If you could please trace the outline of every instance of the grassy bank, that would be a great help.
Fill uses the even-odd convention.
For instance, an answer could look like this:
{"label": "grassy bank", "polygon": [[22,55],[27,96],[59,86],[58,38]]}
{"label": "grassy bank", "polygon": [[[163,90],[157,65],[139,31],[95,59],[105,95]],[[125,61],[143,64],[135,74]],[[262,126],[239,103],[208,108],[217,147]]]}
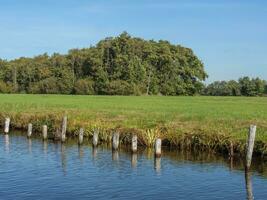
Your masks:
{"label": "grassy bank", "polygon": [[155,137],[159,136],[163,138],[165,143],[172,145],[214,149],[218,149],[227,151],[231,141],[234,145],[234,149],[239,152],[243,150],[248,130],[249,124],[257,124],[256,148],[256,152],[263,153],[267,152],[267,98],[253,97],[182,97],[144,96],[140,97],[130,96],[75,96],[53,95],[13,95],[0,94],[0,114],[2,123],[6,115],[11,117],[13,127],[22,129],[27,127],[27,123],[33,122],[35,130],[39,131],[42,124],[47,123],[52,134],[56,128],[60,127],[60,122],[63,115],[67,114],[69,119],[68,128],[68,135],[76,135],[79,127],[84,127],[88,136],[92,134],[92,130],[96,128],[100,129],[102,140],[107,139],[114,129],[118,129],[122,134],[122,139],[127,141],[128,136],[132,133],[137,133],[140,139],[140,143],[146,145],[151,145]]}

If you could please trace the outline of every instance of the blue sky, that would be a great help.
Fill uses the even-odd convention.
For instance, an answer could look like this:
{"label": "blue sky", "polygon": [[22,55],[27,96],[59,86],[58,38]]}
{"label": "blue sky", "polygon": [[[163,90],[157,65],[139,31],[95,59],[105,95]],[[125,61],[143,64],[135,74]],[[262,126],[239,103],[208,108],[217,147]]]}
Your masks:
{"label": "blue sky", "polygon": [[245,75],[267,79],[267,1],[263,0],[184,0],[105,0],[0,0],[0,58],[5,59],[11,59],[23,56],[33,56],[46,52],[50,54],[54,52],[66,53],[69,49],[87,47],[108,36],[115,36],[125,31],[134,36],[142,37],[146,39],[163,39],[192,48],[197,55],[205,63],[205,68],[209,75],[208,81],[236,79]]}

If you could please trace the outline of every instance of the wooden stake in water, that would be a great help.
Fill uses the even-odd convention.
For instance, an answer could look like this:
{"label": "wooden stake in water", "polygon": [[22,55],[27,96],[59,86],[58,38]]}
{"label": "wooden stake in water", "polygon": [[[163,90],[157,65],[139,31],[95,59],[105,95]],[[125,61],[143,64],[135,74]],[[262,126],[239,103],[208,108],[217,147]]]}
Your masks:
{"label": "wooden stake in water", "polygon": [[98,139],[99,131],[98,130],[94,130],[92,141],[93,147],[96,147],[98,144]]}
{"label": "wooden stake in water", "polygon": [[30,138],[32,134],[32,124],[30,122],[28,125],[27,137]]}
{"label": "wooden stake in water", "polygon": [[48,139],[47,138],[47,125],[43,125],[42,128],[43,141],[44,140]]}
{"label": "wooden stake in water", "polygon": [[80,146],[83,142],[84,130],[83,128],[80,128],[79,135],[79,139],[78,143]]}
{"label": "wooden stake in water", "polygon": [[155,142],[155,155],[156,157],[160,157],[161,155],[161,139],[159,138],[157,138]]}
{"label": "wooden stake in water", "polygon": [[4,133],[7,134],[9,133],[10,122],[10,118],[5,118],[5,124],[4,129]]}
{"label": "wooden stake in water", "polygon": [[67,116],[64,116],[62,122],[61,137],[61,141],[64,142],[65,142],[66,138],[67,123]]}
{"label": "wooden stake in water", "polygon": [[133,135],[132,140],[132,147],[131,145],[132,149],[132,152],[135,153],[137,152],[137,143],[138,145],[137,135]]}
{"label": "wooden stake in water", "polygon": [[251,125],[249,131],[247,144],[246,151],[246,169],[249,169],[250,168],[253,152],[254,144],[256,133],[256,127],[255,125]]}
{"label": "wooden stake in water", "polygon": [[113,150],[117,150],[119,146],[119,134],[120,133],[116,132],[114,134],[113,132],[112,142],[112,146]]}

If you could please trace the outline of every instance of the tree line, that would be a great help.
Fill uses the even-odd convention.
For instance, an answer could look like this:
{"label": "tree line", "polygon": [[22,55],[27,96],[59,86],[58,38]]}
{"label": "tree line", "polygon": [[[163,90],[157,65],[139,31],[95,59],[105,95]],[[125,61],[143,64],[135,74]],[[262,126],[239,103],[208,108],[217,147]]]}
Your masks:
{"label": "tree line", "polygon": [[259,78],[255,78],[243,77],[237,81],[233,80],[227,81],[216,81],[206,86],[203,92],[204,95],[219,96],[263,96],[267,95],[267,81]]}
{"label": "tree line", "polygon": [[[55,53],[50,56],[46,54],[40,55],[30,58],[23,57],[9,61],[0,59],[0,93],[25,93],[48,94],[81,94],[88,95],[92,94],[99,95],[196,95],[200,94],[213,95],[246,95],[250,96],[262,94],[262,85],[261,81],[254,80],[243,80],[243,87],[240,82],[216,82],[205,87],[204,82],[208,76],[204,69],[204,65],[191,49],[178,45],[174,45],[167,41],[161,40],[157,41],[144,39],[130,36],[128,33],[124,32],[118,36],[106,38],[100,41],[95,45],[88,48],[69,50],[67,54],[61,54]],[[244,89],[246,84],[250,85],[250,82],[255,83],[259,89],[255,93],[254,89]]]}

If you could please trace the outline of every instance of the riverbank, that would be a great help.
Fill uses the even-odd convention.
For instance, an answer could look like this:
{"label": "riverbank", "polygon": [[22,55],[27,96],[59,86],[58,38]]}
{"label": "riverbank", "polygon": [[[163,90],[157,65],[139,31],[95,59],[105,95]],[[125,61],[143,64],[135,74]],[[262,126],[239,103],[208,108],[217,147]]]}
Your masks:
{"label": "riverbank", "polygon": [[28,123],[32,123],[35,134],[40,133],[43,124],[47,124],[49,129],[49,137],[52,137],[56,129],[60,128],[62,117],[67,114],[68,120],[67,136],[76,136],[80,127],[85,128],[85,136],[90,137],[94,129],[100,129],[100,140],[107,141],[114,130],[119,130],[121,134],[121,140],[125,143],[129,142],[131,134],[137,134],[141,145],[151,146],[156,137],[161,137],[164,145],[176,146],[184,148],[197,148],[201,150],[211,150],[228,152],[232,143],[235,153],[243,152],[245,146],[249,125],[253,124],[257,125],[257,132],[254,152],[263,155],[267,152],[267,99],[262,97],[174,97],[152,96],[87,96],[56,95],[0,94],[0,117],[2,125],[6,116],[11,117],[11,127],[14,129],[20,129],[25,130]]}

